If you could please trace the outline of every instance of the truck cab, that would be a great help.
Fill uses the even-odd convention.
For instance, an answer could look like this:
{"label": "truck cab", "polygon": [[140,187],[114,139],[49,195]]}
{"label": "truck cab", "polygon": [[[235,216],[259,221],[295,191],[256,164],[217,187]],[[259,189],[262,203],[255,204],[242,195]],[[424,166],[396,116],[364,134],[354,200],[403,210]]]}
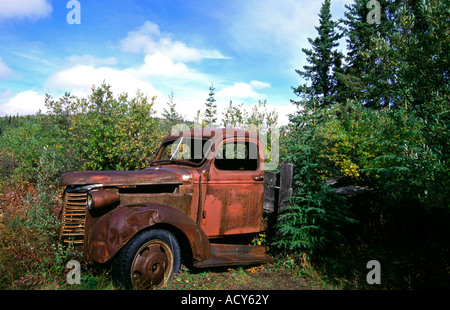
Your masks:
{"label": "truck cab", "polygon": [[181,263],[189,267],[202,268],[206,267],[257,264],[269,262],[273,259],[265,253],[265,247],[250,245],[252,238],[266,229],[263,219],[264,187],[264,146],[256,133],[248,130],[229,128],[204,128],[181,131],[164,138],[150,167],[137,171],[80,171],[67,173],[62,176],[59,183],[63,191],[62,223],[60,235],[64,242],[71,243],[80,248],[88,262],[104,263],[112,261],[114,278],[126,288],[149,288],[163,286],[175,272],[179,271]]}

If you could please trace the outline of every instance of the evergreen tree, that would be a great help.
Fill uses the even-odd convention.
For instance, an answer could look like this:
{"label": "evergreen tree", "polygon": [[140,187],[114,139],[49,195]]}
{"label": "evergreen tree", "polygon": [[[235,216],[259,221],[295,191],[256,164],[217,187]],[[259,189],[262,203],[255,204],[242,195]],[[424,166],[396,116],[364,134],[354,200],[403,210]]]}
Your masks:
{"label": "evergreen tree", "polygon": [[[346,66],[337,74],[337,78],[340,83],[339,94],[341,98],[349,98],[362,100],[366,106],[370,107],[379,108],[389,105],[393,99],[390,94],[393,83],[393,81],[383,74],[383,66],[388,63],[388,59],[377,53],[376,42],[379,39],[387,39],[394,30],[395,12],[399,7],[401,0],[379,0],[371,2],[367,0],[355,0],[353,4],[346,6],[345,19],[340,21],[345,25],[344,33],[347,37],[347,46],[348,52],[346,56]],[[380,22],[374,23],[371,21],[373,12],[381,13],[375,18]]]}
{"label": "evergreen tree", "polygon": [[318,36],[314,39],[308,38],[309,43],[312,45],[312,49],[303,48],[302,51],[306,54],[309,65],[304,66],[304,71],[295,70],[301,77],[310,82],[310,85],[305,84],[294,88],[294,93],[302,99],[295,104],[311,105],[323,107],[331,105],[336,96],[337,82],[335,77],[335,73],[341,66],[342,54],[335,49],[339,45],[338,40],[343,36],[335,30],[339,24],[332,20],[332,16],[330,10],[330,0],[324,0],[319,14],[320,22],[319,27],[314,27],[318,32]]}
{"label": "evergreen tree", "polygon": [[173,90],[169,96],[169,100],[167,103],[168,107],[168,111],[165,107],[163,110],[162,116],[171,122],[177,122],[182,121],[183,117],[177,112],[175,108],[176,104],[174,101],[174,97]]}
{"label": "evergreen tree", "polygon": [[450,5],[448,1],[440,0],[432,1],[406,1],[399,9],[396,14],[395,31],[391,31],[387,39],[377,40],[377,53],[389,59],[384,65],[384,72],[393,81],[392,92],[399,100],[394,104],[412,107],[423,117],[430,121],[431,115],[436,116],[442,120],[444,106],[448,104],[450,75],[450,59],[449,55],[450,43],[448,22],[450,18]]}
{"label": "evergreen tree", "polygon": [[217,110],[217,106],[215,103],[216,101],[214,97],[215,94],[213,85],[211,85],[209,89],[209,92],[208,97],[205,104],[206,105],[206,109],[204,115],[204,122],[206,126],[210,126],[214,125],[217,121],[217,116],[216,118]]}

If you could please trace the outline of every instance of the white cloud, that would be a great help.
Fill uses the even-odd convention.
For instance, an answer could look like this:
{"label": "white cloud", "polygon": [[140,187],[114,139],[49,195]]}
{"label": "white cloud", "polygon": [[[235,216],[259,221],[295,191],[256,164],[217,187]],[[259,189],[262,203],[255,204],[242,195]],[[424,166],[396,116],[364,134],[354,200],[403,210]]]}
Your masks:
{"label": "white cloud", "polygon": [[31,90],[22,92],[16,94],[11,97],[9,96],[12,95],[8,92],[2,95],[2,97],[10,97],[4,100],[1,100],[6,102],[0,105],[0,115],[25,115],[34,114],[40,110],[44,112],[46,111],[45,104],[45,95],[40,95],[36,92]]}
{"label": "white cloud", "polygon": [[202,59],[209,58],[224,59],[225,57],[218,50],[200,49],[189,47],[184,43],[180,41],[174,41],[171,35],[166,33],[161,32],[159,26],[147,20],[144,25],[135,30],[129,32],[126,38],[121,41],[121,46],[124,51],[131,52],[139,52],[143,51],[147,54],[161,54],[165,55],[174,61],[186,62],[193,61],[198,61]]}
{"label": "white cloud", "polygon": [[255,88],[269,87],[267,83],[256,81],[252,81],[250,84],[242,82],[236,83],[217,92],[217,97],[221,99],[226,99],[230,100],[237,99],[254,99],[258,100],[266,98],[264,97],[266,96],[255,91]]}
{"label": "white cloud", "polygon": [[160,92],[156,91],[151,84],[134,76],[126,70],[120,70],[108,67],[103,67],[95,68],[94,66],[86,65],[76,65],[70,68],[61,70],[50,77],[46,83],[46,87],[53,90],[57,90],[61,92],[69,91],[78,96],[87,96],[91,91],[92,85],[98,87],[104,82],[107,84],[111,85],[113,92],[117,94],[125,92],[132,96],[138,90],[150,96],[160,95]]}
{"label": "white cloud", "polygon": [[[97,86],[104,82],[110,85],[115,94],[125,92],[132,96],[138,89],[146,95],[151,96],[156,96],[155,109],[161,114],[167,100],[166,95],[173,91],[183,100],[177,106],[181,113],[190,119],[194,118],[194,113],[200,108],[206,99],[208,88],[214,78],[196,70],[186,64],[191,61],[199,61],[206,58],[225,58],[219,51],[193,48],[180,41],[173,40],[171,34],[163,33],[157,24],[147,21],[138,29],[129,32],[125,38],[119,42],[123,51],[131,53],[138,53],[143,52],[146,56],[136,65],[119,69],[112,66],[120,65],[116,58],[100,58],[90,55],[73,55],[68,58],[67,67],[60,70],[49,77],[46,83],[47,90],[51,93],[56,91],[62,94],[67,91],[80,97],[87,96],[90,92],[93,84]],[[197,108],[192,108],[194,104]]]}
{"label": "white cloud", "polygon": [[181,76],[189,71],[188,67],[182,62],[175,62],[166,55],[159,53],[151,54],[145,56],[143,64],[135,68],[131,68],[127,70],[134,75],[141,77],[146,77],[155,75],[159,76],[170,77]]}
{"label": "white cloud", "polygon": [[[67,91],[79,97],[84,97],[90,94],[92,85],[99,86],[104,82],[110,85],[114,94],[126,93],[130,96],[134,96],[138,90],[150,97],[157,96],[154,109],[160,114],[166,106],[167,96],[173,90],[177,96],[175,100],[182,99],[177,106],[181,113],[190,119],[193,119],[194,114],[203,103],[206,98],[208,86],[210,82],[210,78],[206,75],[190,69],[183,63],[179,62],[175,63],[171,59],[164,55],[158,53],[146,56],[143,63],[135,67],[120,69],[106,66],[98,67],[91,65],[76,64],[61,70],[49,77],[46,83],[46,89],[51,93],[58,93],[62,94]],[[90,57],[82,56],[83,59],[91,59]],[[194,104],[198,109],[191,108]]]}
{"label": "white cloud", "polygon": [[226,84],[223,77],[206,74],[187,65],[189,61],[199,61],[206,58],[224,58],[219,51],[198,49],[190,47],[180,41],[173,40],[170,34],[162,33],[158,25],[147,21],[143,26],[134,31],[129,32],[126,38],[120,41],[122,50],[131,53],[145,53],[143,60],[134,66],[119,69],[112,67],[119,64],[116,58],[101,59],[90,55],[74,56],[68,57],[68,67],[55,73],[47,79],[46,88],[51,93],[57,91],[61,94],[67,91],[80,97],[86,97],[90,92],[93,84],[98,86],[104,81],[111,86],[115,94],[125,92],[132,96],[138,89],[150,97],[157,96],[154,107],[159,116],[163,111],[168,100],[167,95],[173,90],[178,112],[188,120],[193,120],[198,110],[204,111],[204,104],[208,96],[208,89],[212,82],[221,88],[216,94],[219,119],[222,112],[231,99],[235,102],[243,102],[247,105],[266,98],[261,90],[272,87],[269,83],[256,80],[245,83]]}
{"label": "white cloud", "polygon": [[263,82],[255,80],[250,82],[250,85],[257,89],[261,89],[270,87],[271,86],[270,83]]}
{"label": "white cloud", "polygon": [[10,76],[10,75],[13,71],[4,63],[1,57],[0,58],[0,79]]}
{"label": "white cloud", "polygon": [[0,0],[0,20],[13,19],[25,19],[36,20],[40,18],[48,17],[51,13],[53,8],[48,0]]}
{"label": "white cloud", "polygon": [[68,56],[67,60],[70,65],[79,65],[102,66],[116,65],[118,63],[117,59],[113,57],[105,58],[101,58],[91,55],[73,55],[69,57]]}
{"label": "white cloud", "polygon": [[127,37],[121,41],[121,45],[123,50],[129,52],[139,52],[143,50],[146,52],[151,52],[155,50],[157,46],[156,40],[161,36],[159,26],[151,22],[147,21],[138,30],[129,32]]}

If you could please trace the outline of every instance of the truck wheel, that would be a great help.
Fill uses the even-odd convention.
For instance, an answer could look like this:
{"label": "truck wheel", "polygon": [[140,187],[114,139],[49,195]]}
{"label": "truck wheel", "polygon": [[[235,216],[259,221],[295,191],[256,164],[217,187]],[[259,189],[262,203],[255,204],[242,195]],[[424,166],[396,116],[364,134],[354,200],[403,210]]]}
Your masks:
{"label": "truck wheel", "polygon": [[164,286],[169,280],[171,276],[179,271],[181,262],[180,248],[175,236],[170,232],[165,230],[156,229],[149,230],[139,233],[130,240],[119,252],[113,263],[113,272],[115,279],[127,289],[150,289]]}

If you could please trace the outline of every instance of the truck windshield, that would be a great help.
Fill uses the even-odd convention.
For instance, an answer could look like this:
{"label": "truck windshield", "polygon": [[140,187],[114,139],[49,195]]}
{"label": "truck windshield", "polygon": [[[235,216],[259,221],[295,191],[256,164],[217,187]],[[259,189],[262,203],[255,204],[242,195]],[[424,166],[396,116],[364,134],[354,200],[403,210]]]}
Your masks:
{"label": "truck windshield", "polygon": [[172,163],[172,162],[197,165],[201,164],[209,152],[212,144],[212,140],[196,138],[183,137],[165,142],[161,147],[157,157],[152,163]]}

